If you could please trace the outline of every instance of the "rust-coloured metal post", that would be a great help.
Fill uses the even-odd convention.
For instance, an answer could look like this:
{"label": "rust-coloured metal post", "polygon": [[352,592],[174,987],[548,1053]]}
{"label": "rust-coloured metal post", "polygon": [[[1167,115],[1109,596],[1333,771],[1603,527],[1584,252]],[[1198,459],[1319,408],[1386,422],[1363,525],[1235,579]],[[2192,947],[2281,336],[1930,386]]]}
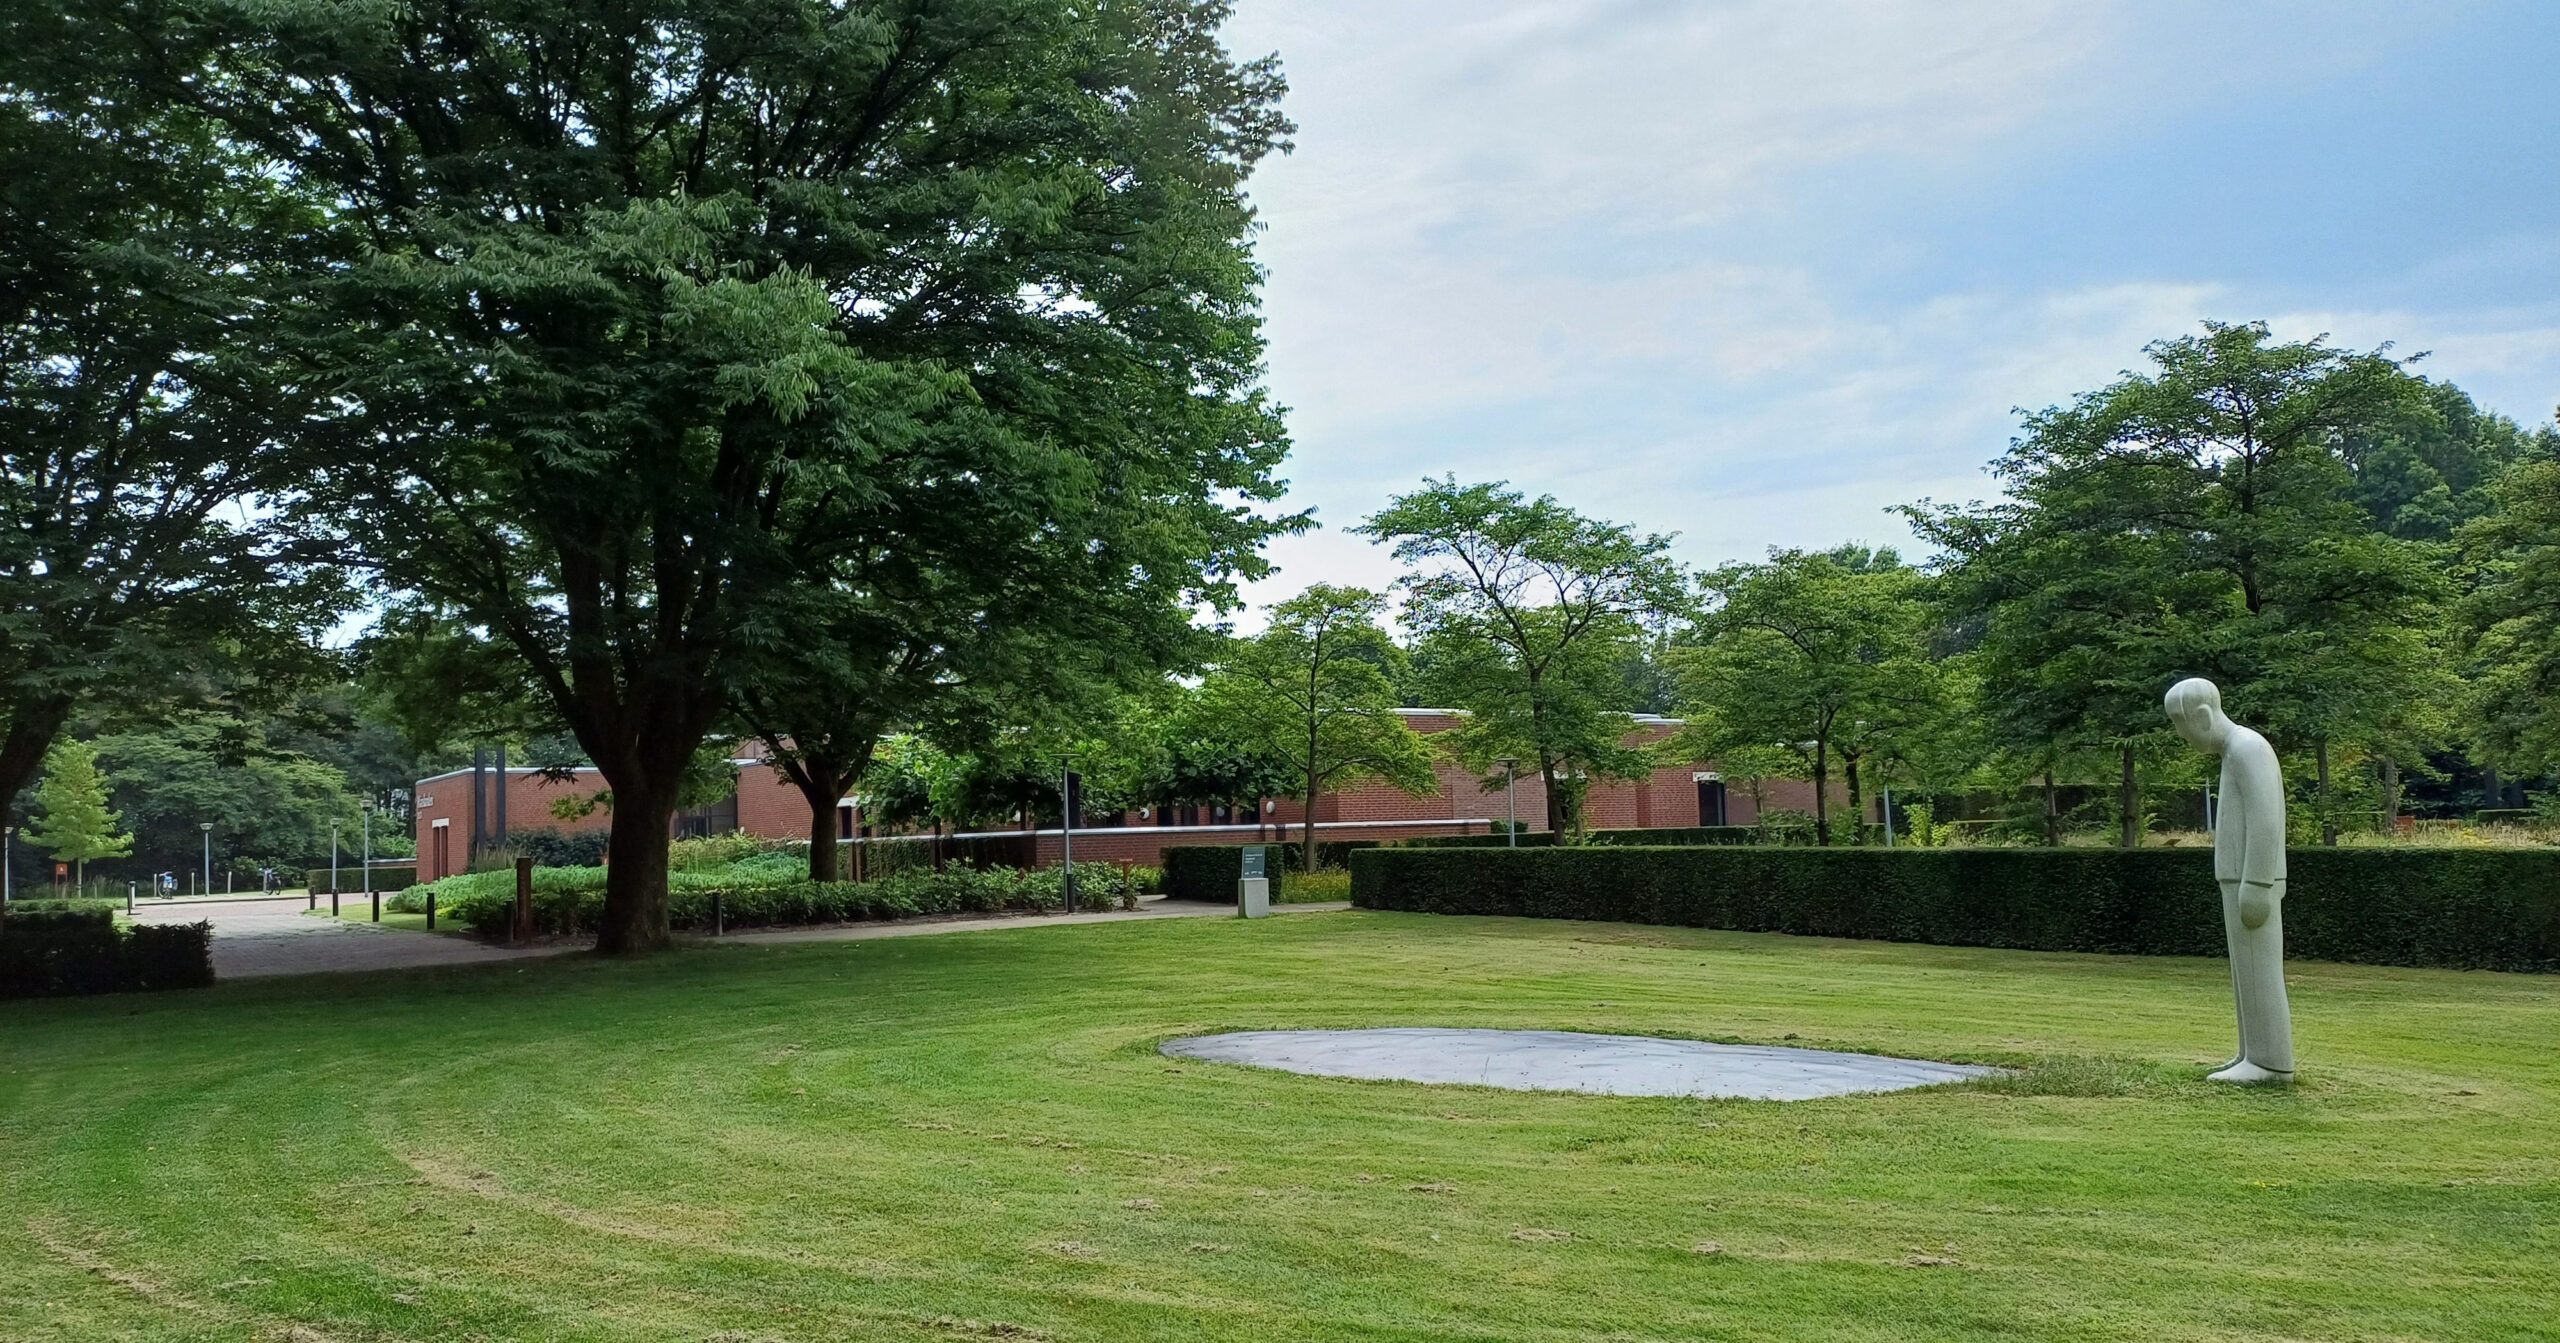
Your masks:
{"label": "rust-coloured metal post", "polygon": [[533,920],[532,909],[532,883],[533,861],[530,856],[519,856],[515,862],[516,882],[516,897],[514,923],[515,941],[520,942],[528,941],[532,933]]}

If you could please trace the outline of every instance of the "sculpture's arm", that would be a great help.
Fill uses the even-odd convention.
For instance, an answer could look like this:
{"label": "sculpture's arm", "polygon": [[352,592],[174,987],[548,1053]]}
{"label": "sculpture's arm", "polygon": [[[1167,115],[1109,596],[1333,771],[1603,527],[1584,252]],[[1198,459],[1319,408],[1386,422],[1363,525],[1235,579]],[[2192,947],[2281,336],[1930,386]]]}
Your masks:
{"label": "sculpture's arm", "polygon": [[2286,829],[2281,776],[2270,755],[2263,770],[2252,770],[2262,776],[2251,780],[2256,786],[2250,790],[2241,858],[2239,916],[2244,927],[2254,930],[2267,923],[2284,891]]}

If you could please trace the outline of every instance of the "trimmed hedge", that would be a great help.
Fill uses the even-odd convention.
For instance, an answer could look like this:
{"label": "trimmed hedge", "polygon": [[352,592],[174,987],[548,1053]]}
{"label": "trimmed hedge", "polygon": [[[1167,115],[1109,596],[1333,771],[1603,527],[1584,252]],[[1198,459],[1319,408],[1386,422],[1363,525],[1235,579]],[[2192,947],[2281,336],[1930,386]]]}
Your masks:
{"label": "trimmed hedge", "polygon": [[[1956,945],[2099,953],[2222,956],[2226,951],[2218,886],[2209,849],[1821,849],[1755,848],[1590,848],[1517,851],[1383,849],[1354,856],[1353,902],[1361,907],[1436,913],[1568,918]],[[2349,962],[2546,972],[2560,970],[2560,850],[2308,848],[2290,850],[2284,916],[2288,956]]]}
{"label": "trimmed hedge", "polygon": [[[373,889],[387,893],[401,890],[417,883],[417,866],[413,863],[400,866],[378,865],[374,867]],[[365,868],[360,864],[342,864],[338,870],[339,893],[362,893],[365,889]],[[329,867],[323,866],[307,869],[305,890],[322,894],[331,893]]]}
{"label": "trimmed hedge", "polygon": [[[719,900],[721,921],[730,928],[848,922],[955,913],[1056,910],[1063,907],[1062,872],[1056,867],[1033,872],[955,867],[938,874],[929,870],[902,872],[876,881],[679,887],[670,891],[670,926],[682,930],[709,930],[713,925],[713,900]],[[531,902],[537,934],[582,934],[600,927],[606,894],[600,885],[545,886],[538,881]],[[481,883],[439,905],[441,913],[487,937],[508,933],[514,904],[513,887]],[[1120,869],[1104,863],[1077,863],[1081,908],[1135,897],[1122,889]]]}
{"label": "trimmed hedge", "polygon": [[144,925],[120,930],[107,909],[20,910],[14,905],[0,921],[0,998],[41,997],[202,986],[213,982],[209,922],[186,925]]}
{"label": "trimmed hedge", "polygon": [[[1748,845],[1765,842],[1766,837],[1758,827],[1744,826],[1599,829],[1587,833],[1588,846],[1684,847]],[[1398,847],[1433,848],[1503,848],[1556,847],[1554,831],[1523,831],[1518,846],[1511,845],[1504,834],[1423,837],[1396,842]]]}
{"label": "trimmed hedge", "polygon": [[[1163,850],[1163,891],[1168,898],[1194,900],[1227,905],[1236,905],[1244,845],[1184,845]],[[1278,851],[1282,845],[1259,846],[1275,852],[1267,854],[1266,873],[1270,883],[1270,898],[1276,903],[1282,899],[1285,863]]]}

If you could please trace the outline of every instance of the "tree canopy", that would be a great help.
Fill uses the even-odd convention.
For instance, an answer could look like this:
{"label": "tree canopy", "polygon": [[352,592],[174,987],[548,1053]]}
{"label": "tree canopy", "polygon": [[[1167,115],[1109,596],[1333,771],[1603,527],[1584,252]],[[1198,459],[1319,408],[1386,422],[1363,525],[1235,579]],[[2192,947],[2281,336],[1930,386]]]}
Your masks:
{"label": "tree canopy", "polygon": [[1418,569],[1400,583],[1408,596],[1403,618],[1420,645],[1429,674],[1416,683],[1426,696],[1468,713],[1464,725],[1445,735],[1460,759],[1487,777],[1503,757],[1533,762],[1544,785],[1549,829],[1578,835],[1581,803],[1593,778],[1639,778],[1653,767],[1650,754],[1626,743],[1634,720],[1623,709],[1626,658],[1640,647],[1647,621],[1674,612],[1682,601],[1680,572],[1667,553],[1672,539],[1585,517],[1545,495],[1532,500],[1502,483],[1460,486],[1452,476],[1395,499],[1355,530],[1391,546],[1395,558]]}

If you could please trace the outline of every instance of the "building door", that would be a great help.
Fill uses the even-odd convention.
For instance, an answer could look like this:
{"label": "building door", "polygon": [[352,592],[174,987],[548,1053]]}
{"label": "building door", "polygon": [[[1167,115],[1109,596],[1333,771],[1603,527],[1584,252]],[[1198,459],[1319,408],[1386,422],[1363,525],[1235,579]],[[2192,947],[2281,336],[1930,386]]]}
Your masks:
{"label": "building door", "polygon": [[1719,778],[1701,778],[1696,781],[1699,812],[1699,826],[1721,827],[1728,824],[1726,784]]}

